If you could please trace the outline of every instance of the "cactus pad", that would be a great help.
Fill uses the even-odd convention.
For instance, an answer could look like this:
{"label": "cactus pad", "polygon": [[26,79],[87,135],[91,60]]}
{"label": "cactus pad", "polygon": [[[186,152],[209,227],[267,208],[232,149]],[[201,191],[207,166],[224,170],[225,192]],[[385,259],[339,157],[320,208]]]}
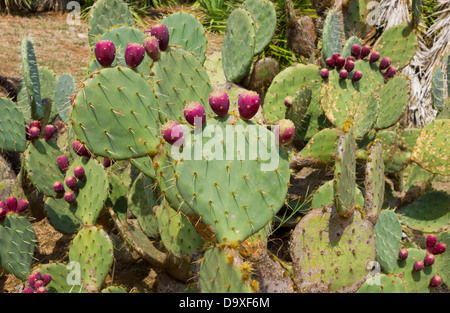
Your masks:
{"label": "cactus pad", "polygon": [[376,224],[374,228],[376,251],[377,249],[376,259],[380,264],[384,272],[388,274],[392,273],[396,264],[401,244],[402,230],[398,217],[393,211],[385,210],[380,213]]}
{"label": "cactus pad", "polygon": [[58,231],[64,234],[70,235],[75,234],[81,225],[82,225],[80,221],[74,214],[73,209],[64,199],[60,199],[48,197],[45,202],[44,209],[46,213],[48,219],[51,225]]}
{"label": "cactus pad", "polygon": [[72,107],[70,96],[76,92],[76,87],[74,79],[72,75],[68,73],[64,73],[59,77],[56,85],[56,89],[54,101],[54,105],[59,115],[63,121],[67,123],[68,120],[71,113]]}
{"label": "cactus pad", "polygon": [[0,98],[0,126],[2,130],[0,133],[0,150],[21,152],[25,151],[26,147],[26,141],[25,124],[24,117],[18,106],[14,102],[9,99],[5,98]]}
{"label": "cactus pad", "polygon": [[365,283],[358,289],[357,293],[407,293],[408,291],[404,281],[400,278],[392,275],[378,274],[367,279]]}
{"label": "cactus pad", "polygon": [[409,80],[404,76],[396,76],[389,80],[380,90],[378,95],[379,97],[379,103],[376,124],[377,129],[385,129],[397,123],[403,115],[409,98]]}
{"label": "cactus pad", "polygon": [[341,15],[339,11],[335,10],[330,10],[325,20],[323,28],[322,41],[322,53],[323,61],[330,57],[336,53],[341,53],[342,49],[341,28]]}
{"label": "cactus pad", "polygon": [[384,170],[383,149],[381,143],[377,141],[370,148],[370,152],[365,171],[365,203],[364,210],[367,216],[372,223],[375,224],[379,213],[380,213],[384,200],[385,183]]}

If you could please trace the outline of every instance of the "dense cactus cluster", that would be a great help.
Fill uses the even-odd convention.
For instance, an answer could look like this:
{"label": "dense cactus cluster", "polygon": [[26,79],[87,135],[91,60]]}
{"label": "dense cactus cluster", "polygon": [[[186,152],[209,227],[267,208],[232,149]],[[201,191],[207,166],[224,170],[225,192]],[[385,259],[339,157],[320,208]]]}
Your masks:
{"label": "dense cactus cluster", "polygon": [[[80,279],[69,285],[69,267],[64,263],[40,264],[32,269],[35,234],[31,223],[23,212],[30,204],[12,197],[0,202],[0,267],[28,283],[22,293],[69,292],[128,292],[125,288],[105,284],[114,262],[117,235],[139,257],[187,284],[186,292],[432,292],[449,283],[447,254],[450,196],[444,191],[427,191],[412,201],[402,197],[414,183],[416,172],[429,177],[449,175],[449,146],[446,139],[450,126],[445,112],[445,89],[443,69],[436,70],[433,88],[435,103],[444,115],[421,129],[403,129],[400,123],[409,99],[410,78],[400,72],[414,55],[417,38],[410,25],[398,25],[382,33],[375,45],[350,34],[349,22],[363,33],[365,26],[353,12],[360,1],[351,1],[346,9],[338,6],[327,11],[322,30],[322,57],[307,64],[298,63],[273,75],[259,57],[273,38],[277,22],[273,3],[266,0],[247,0],[230,14],[219,62],[206,54],[207,40],[201,23],[192,13],[180,12],[167,16],[147,31],[137,28],[125,3],[120,0],[98,0],[91,11],[89,39],[92,53],[85,80],[76,86],[70,74],[57,76],[38,68],[32,42],[24,37],[21,51],[24,77],[18,104],[7,98],[0,98],[0,149],[23,154],[20,181],[44,197],[44,214],[55,230],[73,237],[67,256],[69,264],[79,264]],[[296,194],[306,209],[292,209],[291,201],[297,175],[304,167],[328,171],[308,200],[305,194]],[[268,241],[281,228],[290,228],[288,251],[284,257],[276,256]],[[427,235],[426,246],[415,240],[408,242],[403,237],[409,228]],[[51,91],[41,76],[54,77]],[[382,268],[375,275],[369,270],[374,261]],[[248,83],[257,76],[269,83]],[[408,182],[403,187],[403,174],[408,172]],[[392,190],[393,178],[401,190]],[[394,197],[398,200],[395,207],[388,202]],[[342,29],[343,14],[348,18]]]}

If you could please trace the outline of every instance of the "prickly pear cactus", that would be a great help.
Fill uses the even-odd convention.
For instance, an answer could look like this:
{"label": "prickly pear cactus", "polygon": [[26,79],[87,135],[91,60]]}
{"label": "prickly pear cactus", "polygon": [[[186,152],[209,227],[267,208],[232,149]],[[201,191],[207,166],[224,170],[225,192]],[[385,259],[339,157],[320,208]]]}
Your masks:
{"label": "prickly pear cactus", "polygon": [[380,213],[374,228],[376,249],[377,251],[376,258],[384,272],[388,274],[392,273],[396,264],[401,244],[402,230],[398,217],[394,211],[386,210]]}
{"label": "prickly pear cactus", "polygon": [[341,19],[341,13],[337,10],[330,10],[325,20],[322,37],[322,47],[323,45],[322,53],[323,61],[330,57],[336,53],[341,53],[342,48]]}
{"label": "prickly pear cactus", "polygon": [[0,98],[0,122],[2,131],[0,133],[0,149],[6,151],[10,151],[23,152],[26,148],[26,144],[25,121],[22,113],[18,107],[14,102],[9,99],[5,98]]}

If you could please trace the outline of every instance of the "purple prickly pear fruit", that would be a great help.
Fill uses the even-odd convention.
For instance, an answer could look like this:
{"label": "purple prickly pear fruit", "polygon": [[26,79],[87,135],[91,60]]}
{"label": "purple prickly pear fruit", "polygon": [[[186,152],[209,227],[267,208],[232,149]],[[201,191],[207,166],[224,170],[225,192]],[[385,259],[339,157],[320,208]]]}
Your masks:
{"label": "purple prickly pear fruit", "polygon": [[386,72],[384,76],[384,79],[387,79],[393,77],[396,73],[396,69],[394,67],[390,66],[388,70]]}
{"label": "purple prickly pear fruit", "polygon": [[381,55],[380,54],[379,52],[375,51],[371,54],[369,61],[370,64],[376,63],[379,59]]}
{"label": "purple prickly pear fruit", "polygon": [[6,204],[3,200],[1,203],[0,201],[0,222],[4,221],[4,219],[5,219],[8,212],[8,209],[6,208]]}
{"label": "purple prickly pear fruit", "polygon": [[112,160],[108,158],[104,158],[103,160],[103,164],[104,168],[107,168],[111,166],[112,164]]}
{"label": "purple prickly pear fruit", "polygon": [[90,152],[81,142],[77,141],[75,141],[74,143],[73,141],[72,147],[74,151],[77,155],[82,156],[89,158],[91,157],[91,153]]}
{"label": "purple prickly pear fruit", "polygon": [[401,249],[399,252],[398,258],[401,260],[406,260],[408,256],[408,250],[406,249]]}
{"label": "purple prickly pear fruit", "polygon": [[292,96],[286,96],[284,100],[284,103],[287,108],[288,108],[292,107],[293,103],[294,100]]}
{"label": "purple prickly pear fruit", "polygon": [[361,48],[360,45],[354,44],[356,45],[352,45],[351,50],[351,55],[357,59],[361,58],[360,57],[361,52]]}
{"label": "purple prickly pear fruit", "polygon": [[169,143],[171,145],[177,144],[177,146],[179,146],[183,145],[184,141],[184,135],[182,127],[175,121],[172,120],[167,122],[161,127],[161,132],[165,141]]}
{"label": "purple prickly pear fruit", "polygon": [[334,58],[327,58],[325,62],[326,62],[327,67],[331,68],[329,69],[334,69],[335,67],[335,62]]}
{"label": "purple prickly pear fruit", "polygon": [[289,143],[293,140],[295,132],[295,127],[292,121],[288,119],[283,119],[278,122],[278,123],[275,128],[274,134],[278,137],[278,141],[280,145],[284,145]]}
{"label": "purple prickly pear fruit", "polygon": [[156,37],[158,39],[159,43],[159,49],[162,51],[166,51],[168,47],[169,43],[169,31],[166,25],[159,23],[151,28],[150,33],[151,35]]}
{"label": "purple prickly pear fruit", "polygon": [[430,266],[435,263],[435,258],[433,254],[427,254],[425,257],[423,262],[425,266]]}
{"label": "purple prickly pear fruit", "polygon": [[335,62],[339,56],[340,58],[340,54],[338,53],[336,53],[332,55],[332,58]]}
{"label": "purple prickly pear fruit", "polygon": [[320,71],[320,75],[323,80],[327,80],[329,76],[329,70],[327,69],[323,69]]}
{"label": "purple prickly pear fruit", "polygon": [[351,72],[354,68],[355,67],[355,63],[353,61],[349,60],[348,60],[345,65],[345,69],[347,72]]}
{"label": "purple prickly pear fruit", "polygon": [[78,179],[82,181],[84,181],[86,179],[85,172],[84,168],[82,166],[78,166],[74,168],[74,176]]}
{"label": "purple prickly pear fruit", "polygon": [[94,52],[96,58],[100,65],[104,67],[108,67],[111,66],[115,59],[116,54],[116,50],[115,46],[113,42],[108,40],[104,40],[102,41],[98,41],[95,46]]}
{"label": "purple prickly pear fruit", "polygon": [[426,239],[426,247],[429,252],[431,252],[435,246],[437,242],[437,237],[434,235],[428,235]]}
{"label": "purple prickly pear fruit", "polygon": [[371,47],[366,45],[361,48],[360,58],[363,59],[369,55],[371,50]]}
{"label": "purple prickly pear fruit", "polygon": [[47,141],[52,138],[56,130],[55,126],[53,125],[47,125],[44,130],[44,140]]}
{"label": "purple prickly pear fruit", "polygon": [[30,274],[28,278],[28,282],[33,289],[35,285],[35,281],[42,280],[42,276],[39,271],[35,270]]}
{"label": "purple prickly pear fruit", "polygon": [[128,67],[133,68],[135,68],[139,66],[143,60],[145,56],[145,50],[143,46],[136,43],[129,43],[125,51],[125,61]]}
{"label": "purple prickly pear fruit", "polygon": [[36,289],[36,293],[47,293],[47,291],[46,287],[42,286],[43,287],[40,287]]}
{"label": "purple prickly pear fruit", "polygon": [[339,76],[341,80],[343,80],[347,79],[348,75],[348,74],[347,70],[343,69],[339,72]]}
{"label": "purple prickly pear fruit", "polygon": [[18,203],[17,199],[14,197],[9,197],[8,199],[7,197],[6,203],[8,211],[9,212],[16,212],[17,207]]}
{"label": "purple prickly pear fruit", "polygon": [[340,68],[344,67],[345,63],[346,63],[346,59],[344,57],[340,56],[335,60],[336,68],[338,69],[342,69]]}
{"label": "purple prickly pear fruit", "polygon": [[386,69],[390,66],[391,62],[391,59],[388,57],[384,57],[380,62],[379,68],[381,71]]}
{"label": "purple prickly pear fruit", "polygon": [[69,166],[69,161],[67,156],[65,155],[63,155],[57,158],[57,163],[62,172],[64,173],[68,170]]}
{"label": "purple prickly pear fruit", "polygon": [[204,107],[199,103],[197,102],[190,102],[185,106],[184,111],[184,115],[186,120],[189,124],[194,126],[198,126],[199,121],[201,123],[200,127],[204,125],[206,121],[206,115]]}
{"label": "purple prickly pear fruit", "polygon": [[351,56],[349,56],[350,57],[347,57],[346,61],[349,62],[347,61],[351,61],[355,62],[355,58]]}
{"label": "purple prickly pear fruit", "polygon": [[35,127],[39,129],[40,131],[41,129],[41,123],[38,121],[31,121],[30,124],[30,128],[33,127]]}
{"label": "purple prickly pear fruit", "polygon": [[76,197],[73,191],[69,191],[65,192],[64,196],[64,200],[68,203],[74,205],[77,203],[76,198]]}
{"label": "purple prickly pear fruit", "polygon": [[216,115],[220,117],[224,117],[227,116],[229,110],[230,102],[228,94],[223,90],[215,90],[210,94],[209,99],[209,103],[211,108]]}
{"label": "purple prickly pear fruit", "polygon": [[446,250],[446,244],[445,244],[442,242],[438,242],[433,249],[432,253],[435,255],[443,254]]}
{"label": "purple prickly pear fruit", "polygon": [[353,74],[352,78],[352,82],[358,82],[362,77],[362,72],[360,71],[355,71]]}
{"label": "purple prickly pear fruit", "polygon": [[36,127],[32,126],[34,127],[30,127],[28,131],[28,136],[29,140],[37,140],[39,138],[40,134],[40,129]]}
{"label": "purple prickly pear fruit", "polygon": [[155,36],[148,36],[144,39],[143,44],[143,45],[147,54],[152,60],[156,60],[159,59],[160,55],[159,41],[158,40]]}
{"label": "purple prickly pear fruit", "polygon": [[53,186],[53,190],[58,194],[64,194],[65,190],[63,183],[61,181],[57,181],[55,182],[54,182]]}
{"label": "purple prickly pear fruit", "polygon": [[253,91],[249,91],[243,93],[239,95],[238,100],[238,108],[241,118],[248,120],[254,117],[258,111],[260,106],[260,99],[259,94]]}
{"label": "purple prickly pear fruit", "polygon": [[37,289],[41,287],[44,287],[45,285],[43,281],[44,280],[37,280],[36,282],[35,280],[34,288]]}
{"label": "purple prickly pear fruit", "polygon": [[27,200],[23,200],[23,199],[18,202],[17,207],[15,212],[19,214],[20,213],[26,210],[29,206],[29,202]]}
{"label": "purple prickly pear fruit", "polygon": [[30,286],[26,287],[22,292],[23,293],[34,293],[33,287],[32,289]]}
{"label": "purple prickly pear fruit", "polygon": [[67,186],[69,188],[74,191],[76,191],[78,190],[78,186],[76,177],[72,176],[68,176],[65,181],[65,183]]}
{"label": "purple prickly pear fruit", "polygon": [[417,260],[413,265],[413,270],[416,271],[421,271],[424,267],[424,262],[420,260]]}
{"label": "purple prickly pear fruit", "polygon": [[45,286],[46,286],[51,282],[52,278],[53,277],[49,274],[43,274],[42,277],[42,281],[43,281]]}
{"label": "purple prickly pear fruit", "polygon": [[438,275],[434,275],[430,280],[430,287],[439,287],[437,286],[441,285],[442,281],[441,277]]}

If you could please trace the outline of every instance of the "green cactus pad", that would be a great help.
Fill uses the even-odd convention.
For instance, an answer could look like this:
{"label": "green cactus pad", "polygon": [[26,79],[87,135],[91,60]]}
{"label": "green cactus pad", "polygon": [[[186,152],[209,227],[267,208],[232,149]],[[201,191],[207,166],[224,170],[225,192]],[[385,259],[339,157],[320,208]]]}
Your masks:
{"label": "green cactus pad", "polygon": [[[327,182],[318,188],[315,192],[312,199],[311,204],[311,209],[318,209],[324,206],[333,204],[334,197],[333,184],[333,180]],[[355,203],[363,208],[364,205],[364,197],[360,189],[355,184]]]}
{"label": "green cactus pad", "polygon": [[428,233],[438,232],[449,229],[450,194],[441,191],[431,191],[424,194],[411,203],[401,208],[398,212],[401,223],[413,229]]}
{"label": "green cactus pad", "polygon": [[325,207],[325,208],[313,210],[299,221],[293,232],[290,247],[290,252],[293,262],[293,268],[295,275],[294,281],[301,292],[355,292],[362,284],[369,273],[366,268],[375,258],[375,240],[370,221],[363,220],[358,212],[347,218],[341,217],[334,209]]}
{"label": "green cactus pad", "polygon": [[377,18],[379,4],[377,2],[375,5],[369,0],[349,0],[351,1],[346,1],[347,5],[343,9],[343,15],[344,27],[346,38],[354,34],[358,34],[360,37],[364,37],[364,35],[372,29],[371,25],[375,25],[376,20],[373,20]]}
{"label": "green cactus pad", "polygon": [[306,146],[300,151],[299,156],[303,158],[313,158],[318,163],[324,165],[330,165],[334,164],[335,158],[337,151],[339,140],[342,134],[342,130],[338,128],[325,128],[317,133],[311,138]]}
{"label": "green cactus pad", "polygon": [[285,96],[294,96],[301,86],[308,84],[312,91],[311,102],[304,118],[301,129],[296,130],[296,136],[297,140],[303,139],[307,140],[320,130],[329,126],[330,124],[324,114],[320,104],[320,93],[322,82],[320,75],[320,70],[318,66],[314,65],[306,65],[298,64],[287,68],[279,73],[273,80],[266,93],[263,108],[265,117],[268,124],[275,124],[280,120],[285,118],[287,109],[284,103]]}
{"label": "green cactus pad", "polygon": [[222,63],[227,81],[237,83],[249,72],[255,52],[256,34],[254,21],[250,13],[241,7],[232,11],[228,18],[222,49]]}
{"label": "green cactus pad", "polygon": [[70,206],[64,199],[60,198],[60,199],[48,197],[45,202],[44,209],[46,213],[48,219],[51,225],[58,231],[64,234],[71,235],[76,233],[79,228],[82,224],[80,220],[75,216],[73,211],[74,207]]}
{"label": "green cactus pad", "polygon": [[78,265],[74,263],[65,264],[61,263],[53,263],[41,265],[36,268],[41,275],[48,274],[52,276],[51,282],[46,286],[48,293],[82,293],[87,292],[83,285],[83,281],[77,267]]}
{"label": "green cactus pad", "polygon": [[[125,60],[125,51],[129,43],[136,43],[142,45],[146,35],[145,36],[144,32],[136,28],[127,26],[120,26],[122,27],[112,28],[108,30],[98,38],[99,41],[104,40],[109,40],[113,42],[116,48],[116,57],[112,66],[116,66],[127,67]],[[140,73],[143,73],[146,78],[150,73],[150,66],[153,62],[146,53],[143,60],[138,67],[134,69]],[[95,46],[92,49],[92,55],[88,70],[90,75],[97,70],[103,68],[97,60],[96,60],[94,52]]]}
{"label": "green cactus pad", "polygon": [[403,115],[409,98],[409,80],[404,76],[397,75],[386,83],[380,90],[378,94],[379,98],[379,103],[376,124],[376,128],[381,129],[387,128],[398,122]]}
{"label": "green cactus pad", "polygon": [[53,183],[57,181],[64,182],[65,176],[58,166],[56,159],[64,154],[54,142],[40,139],[30,143],[24,153],[25,161],[25,166],[30,180],[38,189],[41,192],[46,196],[55,197],[56,193],[53,189]]}
{"label": "green cactus pad", "polygon": [[147,236],[155,238],[159,236],[158,224],[156,217],[153,211],[153,208],[158,205],[158,196],[154,189],[156,189],[155,181],[141,173],[134,182],[130,190],[128,198],[128,207],[133,214],[138,220],[138,222],[144,232]]}
{"label": "green cactus pad", "polygon": [[71,106],[70,96],[76,92],[76,87],[74,79],[72,75],[68,73],[64,73],[59,77],[56,85],[56,89],[54,101],[54,105],[57,111],[63,122],[67,123],[70,115],[71,115],[72,105]]}
{"label": "green cactus pad", "polygon": [[365,283],[358,289],[357,293],[407,293],[409,288],[405,285],[405,281],[398,277],[392,275],[378,274],[367,279]]}
{"label": "green cactus pad", "polygon": [[370,152],[365,171],[365,201],[364,210],[369,220],[374,224],[376,223],[379,212],[380,213],[384,200],[385,182],[384,169],[385,169],[383,157],[383,148],[380,142],[376,141],[370,148]]}
{"label": "green cactus pad", "polygon": [[32,265],[36,237],[32,226],[28,219],[15,213],[8,213],[4,221],[0,222],[0,264],[3,269],[12,274],[21,280],[26,280],[30,273],[31,263]]}
{"label": "green cactus pad", "polygon": [[357,45],[361,46],[361,39],[355,36],[351,36],[346,42],[342,50],[341,55],[342,56],[345,58],[352,56],[352,52],[351,49],[353,45]]}
{"label": "green cactus pad", "polygon": [[184,116],[184,107],[191,102],[198,102],[203,105],[207,114],[213,113],[209,105],[209,94],[213,91],[206,71],[195,57],[191,54],[185,51],[171,47],[167,52],[162,54],[159,60],[153,66],[152,71],[154,74],[153,83],[161,111],[160,118],[162,123],[168,120],[174,120],[182,123],[186,122]]}
{"label": "green cactus pad", "polygon": [[241,261],[236,253],[232,253],[233,251],[226,249],[221,250],[221,249],[217,247],[207,248],[204,255],[204,259],[200,265],[199,280],[200,289],[202,293],[250,293],[251,289],[246,283],[242,281],[242,273],[239,267]]}
{"label": "green cactus pad", "polygon": [[385,84],[384,76],[380,71],[377,63],[370,64],[370,62],[366,59],[362,60],[357,60],[355,63],[355,67],[353,71],[349,73],[349,79],[353,78],[353,72],[359,71],[363,74],[361,79],[357,82],[352,84],[355,88],[357,90],[364,93],[373,92],[378,92],[378,89]]}
{"label": "green cactus pad", "polygon": [[93,154],[117,160],[140,157],[146,155],[155,155],[157,151],[157,146],[160,142],[158,125],[159,117],[157,104],[150,84],[142,75],[129,68],[114,67],[101,70],[98,74],[84,83],[84,87],[79,91],[75,99],[72,114],[72,125],[78,138],[84,143]]}
{"label": "green cactus pad", "polygon": [[412,161],[416,163],[428,171],[441,175],[450,175],[450,146],[448,143],[448,136],[450,128],[450,119],[439,119],[441,120],[436,120],[426,125],[422,130],[417,140],[416,146],[414,148],[411,157]]}
{"label": "green cactus pad", "polygon": [[385,167],[385,173],[393,173],[398,172],[404,169],[410,162],[410,158],[411,154],[409,151],[404,139],[399,135],[393,131],[384,130],[376,133],[375,140],[380,140],[383,150],[383,156]]}
{"label": "green cactus pad", "polygon": [[432,90],[431,94],[434,108],[440,111],[443,109],[443,106],[445,102],[445,89],[446,85],[445,84],[444,73],[441,67],[436,67],[434,71],[433,70],[432,86]]}
{"label": "green cactus pad", "polygon": [[416,52],[417,40],[417,36],[413,29],[408,25],[400,24],[390,28],[383,33],[379,41],[375,46],[375,50],[381,54],[381,59],[388,56],[391,60],[391,65],[398,71],[405,67],[413,57]]}
{"label": "green cactus pad", "polygon": [[[292,107],[288,108],[286,114],[286,118],[291,120],[294,124],[296,129],[301,130],[303,125],[305,116],[308,110],[309,106],[311,102],[312,93],[312,89],[307,85],[303,85],[293,96],[293,102]],[[298,137],[300,132],[296,132],[296,136]]]}
{"label": "green cactus pad", "polygon": [[143,156],[145,157],[130,159],[130,163],[141,172],[147,176],[151,178],[155,178],[155,171],[153,167],[153,163],[152,158],[148,156]]}
{"label": "green cactus pad", "polygon": [[75,175],[73,172],[75,167],[80,166],[84,168],[86,178],[85,181],[78,180],[79,191],[75,192],[77,203],[75,208],[71,208],[77,218],[84,224],[95,224],[104,206],[108,196],[109,183],[107,175],[102,165],[98,163],[95,159],[87,159],[83,157],[74,161],[73,163],[66,173],[66,177]]}
{"label": "green cactus pad", "polygon": [[207,46],[207,40],[203,26],[199,20],[192,14],[187,12],[176,12],[164,18],[160,23],[166,25],[169,31],[169,44],[174,45],[186,51],[194,54],[201,64],[205,63]]}
{"label": "green cactus pad", "polygon": [[417,272],[413,270],[413,264],[418,260],[423,261],[427,253],[425,250],[421,250],[413,248],[408,249],[408,258],[402,261],[397,259],[393,273],[397,276],[401,275],[402,280],[404,281],[409,293],[423,293],[432,292],[433,288],[429,288],[429,284],[431,279],[436,273],[436,265],[426,266],[421,271]]}
{"label": "green cactus pad", "polygon": [[31,109],[31,116],[33,120],[39,120],[43,116],[43,112],[41,95],[39,75],[36,58],[34,51],[33,45],[29,38],[24,38],[21,43],[21,54],[22,66],[24,77],[24,86],[26,89]]}
{"label": "green cactus pad", "polygon": [[[212,137],[207,131],[197,135],[193,134],[185,141],[183,157],[176,165],[177,186],[180,193],[190,207],[200,216],[203,223],[214,228],[218,242],[237,241],[242,241],[266,225],[275,215],[284,203],[288,183],[290,175],[288,158],[285,151],[276,146],[273,134],[264,127],[250,121],[238,120],[234,117],[228,117],[221,119],[209,119],[206,124],[209,130],[216,134]],[[199,142],[201,135],[203,143],[201,147],[202,155],[196,154],[200,149],[190,149],[185,147],[192,147],[192,141]],[[268,154],[263,155],[261,150]]]}
{"label": "green cactus pad", "polygon": [[345,217],[351,215],[355,208],[355,189],[354,187],[356,183],[356,161],[355,156],[356,144],[352,129],[342,135],[339,141],[336,158],[334,176],[333,184],[334,192],[334,204],[338,214]]}
{"label": "green cactus pad", "polygon": [[276,18],[276,10],[274,5],[271,1],[265,0],[246,0],[241,7],[247,10],[251,15],[253,19],[255,28],[255,37],[256,37],[254,54],[256,55],[261,53],[271,41],[274,35],[276,28],[277,21]]}
{"label": "green cactus pad", "polygon": [[187,217],[171,208],[164,200],[161,205],[156,208],[156,217],[160,232],[161,240],[167,250],[172,254],[180,258],[188,258],[192,254],[199,251],[203,243],[202,239]]}
{"label": "green cactus pad", "polygon": [[323,28],[322,39],[322,53],[323,61],[330,57],[336,53],[341,53],[342,49],[341,19],[341,15],[339,11],[335,10],[330,10],[325,20]]}
{"label": "green cactus pad", "polygon": [[102,34],[112,27],[120,25],[120,26],[124,25],[133,26],[134,24],[134,19],[132,14],[127,5],[124,1],[120,0],[100,0],[95,2],[93,6],[90,14],[88,23],[89,27],[89,34],[88,32],[90,47],[94,46],[97,38]]}
{"label": "green cactus pad", "polygon": [[21,152],[25,151],[27,143],[25,139],[26,137],[25,126],[25,122],[24,117],[18,106],[12,101],[6,98],[0,98],[0,126],[2,131],[0,133],[0,150],[10,151]]}
{"label": "green cactus pad", "polygon": [[96,289],[100,289],[113,264],[113,245],[107,233],[102,229],[95,226],[89,226],[85,225],[77,234],[74,238],[72,244],[69,249],[69,257],[72,263],[73,261],[80,263],[81,276],[86,285],[91,285]]}
{"label": "green cactus pad", "polygon": [[374,228],[376,251],[377,249],[376,259],[380,264],[384,272],[388,274],[392,273],[397,262],[399,250],[400,250],[402,235],[402,229],[397,215],[393,211],[385,210],[379,214],[377,222]]}
{"label": "green cactus pad", "polygon": [[204,68],[205,68],[210,79],[211,84],[213,88],[214,88],[219,85],[225,84],[226,83],[226,79],[223,68],[222,63],[222,57],[220,52],[214,52],[216,53],[209,54],[206,59],[204,63]]}
{"label": "green cactus pad", "polygon": [[[124,177],[119,175],[112,171],[109,171],[107,175],[108,175],[109,187],[109,195],[105,205],[111,207],[118,216],[120,220],[124,220],[127,218],[128,200],[128,193],[130,189],[131,185],[131,180],[124,179]],[[130,170],[126,172],[130,175]]]}

